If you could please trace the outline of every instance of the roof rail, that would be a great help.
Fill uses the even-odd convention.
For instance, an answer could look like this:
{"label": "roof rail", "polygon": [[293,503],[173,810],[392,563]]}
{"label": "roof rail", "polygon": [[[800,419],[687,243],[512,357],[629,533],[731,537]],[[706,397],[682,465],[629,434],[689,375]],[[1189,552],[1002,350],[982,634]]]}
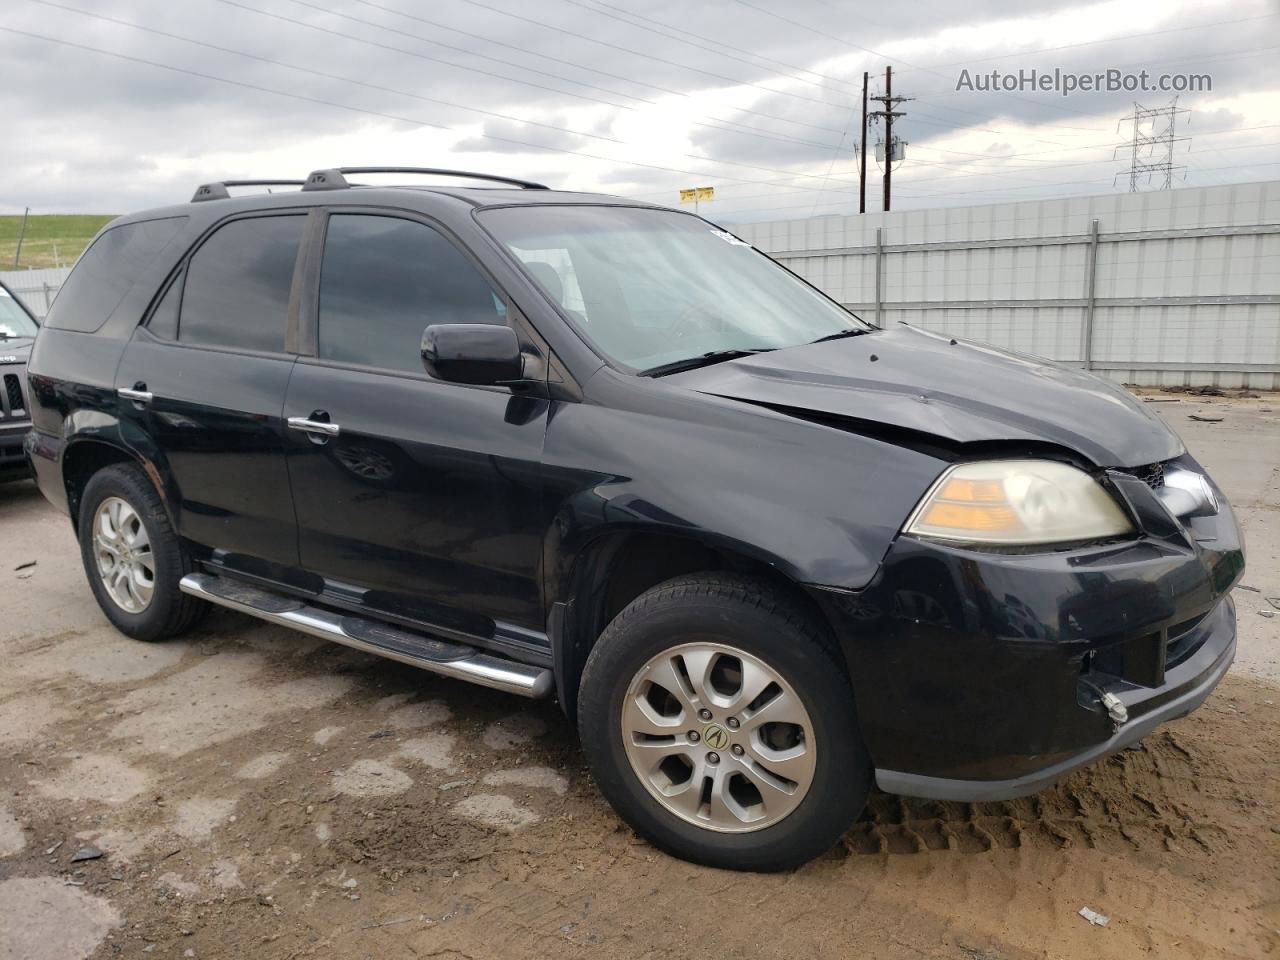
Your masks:
{"label": "roof rail", "polygon": [[440,175],[495,182],[528,189],[546,190],[550,188],[543,184],[512,178],[488,174],[448,169],[388,166],[364,166],[362,167],[346,167],[318,170],[311,173],[302,189],[305,191],[345,189],[352,185],[346,179],[346,174],[392,173],[405,173],[427,175]]}
{"label": "roof rail", "polygon": [[197,188],[191,202],[197,202],[230,198],[227,187],[258,186],[305,186],[306,181],[286,179],[261,179],[257,180],[230,180],[203,184]]}

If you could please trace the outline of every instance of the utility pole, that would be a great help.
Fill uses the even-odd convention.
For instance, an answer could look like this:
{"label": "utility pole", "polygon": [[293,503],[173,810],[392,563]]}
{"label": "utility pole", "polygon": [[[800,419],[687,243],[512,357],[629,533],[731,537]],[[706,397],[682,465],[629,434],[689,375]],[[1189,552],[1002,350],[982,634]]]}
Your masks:
{"label": "utility pole", "polygon": [[[1192,139],[1174,135],[1178,114],[1189,114],[1189,109],[1177,107],[1177,96],[1166,107],[1146,108],[1135,102],[1133,115],[1120,119],[1117,128],[1126,121],[1132,121],[1132,141],[1127,145],[1130,161],[1128,175],[1130,192],[1139,192],[1138,180],[1145,175],[1149,184],[1153,174],[1163,176],[1156,190],[1171,190],[1174,171],[1186,168],[1173,162],[1174,148],[1176,143]],[[1149,132],[1144,133],[1142,128],[1149,123]],[[1167,119],[1162,128],[1159,123],[1160,118]],[[1117,146],[1116,151],[1127,148]]]}
{"label": "utility pole", "polygon": [[893,157],[893,138],[892,129],[894,114],[892,109],[891,80],[892,72],[890,66],[886,66],[885,87],[885,97],[886,155],[883,179],[883,210],[889,213],[891,205],[891,177]]}
{"label": "utility pole", "polygon": [[868,111],[868,93],[869,73],[864,71],[864,76],[862,92],[862,108],[860,160],[860,200],[859,213],[866,213],[866,158]]}
{"label": "utility pole", "polygon": [[30,207],[25,208],[16,250],[14,264],[15,267],[19,265],[20,257],[28,223]]}
{"label": "utility pole", "polygon": [[883,118],[885,122],[885,140],[883,186],[883,211],[888,212],[891,208],[891,176],[893,160],[902,158],[905,154],[900,148],[902,144],[893,137],[893,123],[895,119],[905,116],[905,112],[895,110],[894,106],[915,99],[907,97],[894,97],[891,90],[892,68],[886,66],[884,95],[869,98],[884,104],[884,109],[872,112],[869,116],[874,119]]}

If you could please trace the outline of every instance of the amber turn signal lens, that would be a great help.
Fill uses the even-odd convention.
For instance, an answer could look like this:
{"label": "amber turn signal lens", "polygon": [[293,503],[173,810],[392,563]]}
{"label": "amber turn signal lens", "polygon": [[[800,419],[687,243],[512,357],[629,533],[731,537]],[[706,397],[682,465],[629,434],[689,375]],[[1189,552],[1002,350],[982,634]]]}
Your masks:
{"label": "amber turn signal lens", "polygon": [[903,531],[922,537],[954,542],[1019,546],[1090,541],[1133,533],[1133,525],[1112,494],[1088,473],[1070,464],[1047,460],[976,461],[952,466],[936,481],[905,526]]}
{"label": "amber turn signal lens", "polygon": [[1018,526],[1017,516],[1006,506],[988,506],[970,505],[942,502],[935,502],[928,507],[920,521],[932,527],[982,531],[1015,530]]}

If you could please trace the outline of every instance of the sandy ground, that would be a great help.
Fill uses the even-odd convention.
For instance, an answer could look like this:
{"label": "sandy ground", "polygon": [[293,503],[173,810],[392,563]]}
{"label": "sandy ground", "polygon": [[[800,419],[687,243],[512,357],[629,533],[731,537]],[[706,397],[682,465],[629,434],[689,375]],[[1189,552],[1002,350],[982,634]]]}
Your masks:
{"label": "sandy ground", "polygon": [[[1280,957],[1280,607],[1280,518],[1280,397],[1228,401],[1158,395],[1153,406],[1176,426],[1234,500],[1248,532],[1251,566],[1237,595],[1242,643],[1236,667],[1202,710],[1039,796],[997,805],[938,804],[874,795],[866,816],[829,855],[794,873],[761,877],[700,869],[666,857],[635,837],[602,802],[585,771],[572,727],[551,703],[530,704],[220,612],[181,642],[149,646],[124,639],[105,623],[86,588],[69,525],[26,483],[0,491],[0,960],[100,957],[594,957],[937,957],[941,958]],[[1108,926],[1092,926],[1077,914],[1085,905],[1112,918]],[[73,862],[89,843],[105,855]]]}

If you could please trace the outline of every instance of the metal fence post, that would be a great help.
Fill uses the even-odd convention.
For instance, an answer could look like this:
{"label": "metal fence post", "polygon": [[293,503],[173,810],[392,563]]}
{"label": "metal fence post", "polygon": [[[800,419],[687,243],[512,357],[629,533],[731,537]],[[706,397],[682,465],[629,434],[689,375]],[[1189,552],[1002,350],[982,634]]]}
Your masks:
{"label": "metal fence post", "polygon": [[883,250],[882,245],[882,228],[877,226],[875,245],[875,322],[877,327],[884,327],[881,315],[882,307],[882,290],[881,283]]}
{"label": "metal fence post", "polygon": [[1082,328],[1082,337],[1081,350],[1083,367],[1087,370],[1093,369],[1093,335],[1096,294],[1096,265],[1099,236],[1099,220],[1093,219],[1090,226],[1090,235],[1086,260],[1085,295],[1085,304]]}

